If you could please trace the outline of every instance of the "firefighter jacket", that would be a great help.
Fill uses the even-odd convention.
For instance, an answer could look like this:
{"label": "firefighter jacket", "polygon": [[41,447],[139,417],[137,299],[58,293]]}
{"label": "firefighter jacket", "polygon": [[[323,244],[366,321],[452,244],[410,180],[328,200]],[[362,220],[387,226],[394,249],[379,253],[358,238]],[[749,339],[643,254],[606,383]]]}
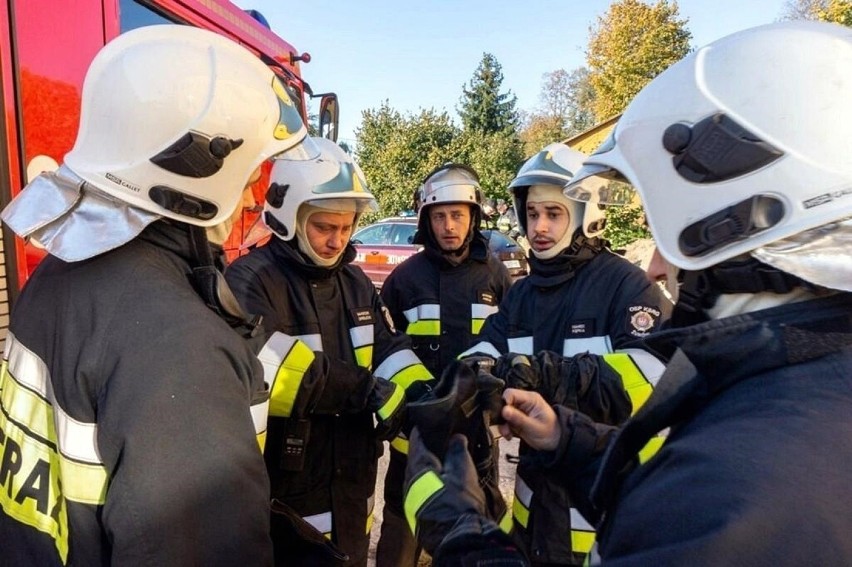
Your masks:
{"label": "firefighter jacket", "polygon": [[[234,261],[225,274],[238,300],[249,312],[262,315],[267,329],[284,333],[285,342],[273,349],[284,354],[284,377],[273,386],[265,458],[272,485],[271,497],[290,507],[312,526],[324,534],[349,556],[350,564],[365,564],[372,521],[377,462],[382,452],[382,440],[374,430],[372,413],[357,403],[359,384],[374,379],[391,381],[405,389],[418,382],[429,382],[432,377],[410,348],[409,337],[395,331],[389,315],[368,277],[358,268],[349,265],[356,253],[350,245],[338,265],[331,268],[317,267],[299,252],[294,243],[273,238],[269,243]],[[405,397],[391,401],[402,406]]]}
{"label": "firefighter jacket", "polygon": [[[504,353],[534,354],[544,350],[550,350],[568,357],[583,353],[593,353],[599,379],[620,381],[633,407],[618,408],[619,400],[609,400],[608,407],[580,408],[607,422],[615,416],[627,416],[646,400],[664,367],[657,358],[642,350],[625,348],[625,344],[645,336],[657,328],[670,311],[670,304],[656,285],[649,282],[641,269],[602,247],[582,246],[572,254],[564,253],[551,260],[543,261],[531,256],[532,275],[517,282],[509,291],[498,312],[487,320],[480,335],[480,342],[467,350],[463,355],[482,353],[496,357]],[[564,564],[581,564],[594,543],[594,529],[573,506],[566,486],[549,481],[541,470],[524,462],[531,450],[522,442],[520,463],[517,469],[513,507],[514,533],[518,542],[534,561]],[[659,438],[647,448],[650,454],[663,440]],[[600,391],[611,391],[613,386],[602,386]]]}
{"label": "firefighter jacket", "polygon": [[447,260],[445,255],[428,247],[421,253],[414,255],[394,269],[383,284],[381,295],[392,316],[396,327],[411,337],[413,350],[434,376],[439,377],[443,369],[461,353],[476,342],[486,318],[497,311],[499,303],[513,283],[504,265],[489,252],[484,236],[470,242],[470,255],[461,263],[456,265]]}
{"label": "firefighter jacket", "polygon": [[190,267],[186,226],[157,221],[126,245],[84,261],[69,264],[50,256],[41,263],[15,303],[0,375],[0,560],[3,565],[269,565],[272,561],[268,511],[268,486],[251,411],[252,401],[265,401],[261,365],[245,340],[208,308],[189,282]]}
{"label": "firefighter jacket", "polygon": [[[655,392],[641,413],[623,427],[603,458],[578,471],[581,448],[597,445],[589,428],[571,427],[571,443],[563,443],[554,455],[553,478],[579,477],[577,503],[596,486],[586,512],[593,523],[605,513],[594,560],[610,565],[852,565],[852,518],[848,482],[852,451],[852,294],[842,293],[830,297],[795,303],[657,333],[646,339],[647,347],[666,356],[674,352]],[[644,464],[636,456],[639,448],[656,430],[671,429],[662,448]]]}

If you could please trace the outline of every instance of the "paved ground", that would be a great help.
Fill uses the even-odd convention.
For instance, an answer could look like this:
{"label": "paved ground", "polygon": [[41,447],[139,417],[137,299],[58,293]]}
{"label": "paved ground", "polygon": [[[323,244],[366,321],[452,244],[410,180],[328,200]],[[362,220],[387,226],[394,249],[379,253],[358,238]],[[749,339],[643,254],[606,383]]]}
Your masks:
{"label": "paved ground", "polygon": [[[384,476],[386,471],[389,453],[386,445],[385,454],[380,461],[376,491],[375,516],[371,534],[371,543],[368,562],[369,567],[375,567],[375,550],[381,528],[383,504],[383,498]],[[514,486],[515,465],[506,461],[505,454],[518,455],[518,440],[506,441],[501,438],[500,443],[501,458],[500,463],[500,487],[507,504],[511,504]],[[424,554],[420,561],[419,566],[431,566],[431,560]]]}

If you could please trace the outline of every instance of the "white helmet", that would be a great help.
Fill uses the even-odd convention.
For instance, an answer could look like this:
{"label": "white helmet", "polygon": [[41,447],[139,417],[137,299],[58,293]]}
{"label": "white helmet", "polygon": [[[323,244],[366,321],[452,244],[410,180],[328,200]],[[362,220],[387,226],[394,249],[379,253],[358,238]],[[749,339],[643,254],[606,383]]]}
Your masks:
{"label": "white helmet", "polygon": [[426,176],[420,186],[416,189],[414,197],[414,207],[418,217],[418,229],[423,230],[426,226],[428,217],[422,213],[430,206],[440,204],[463,203],[471,205],[471,214],[474,219],[473,226],[478,227],[481,218],[483,198],[478,175],[474,169],[466,165],[448,162],[435,169]]}
{"label": "white helmet", "polygon": [[293,159],[293,152],[284,154],[274,161],[270,177],[270,184],[264,205],[263,221],[274,234],[283,240],[291,240],[296,234],[297,215],[301,206],[307,204],[329,210],[350,211],[360,214],[368,209],[377,210],[377,203],[369,189],[362,171],[349,154],[331,140],[319,137],[310,138],[320,154],[312,159]]}
{"label": "white helmet", "polygon": [[[749,252],[772,265],[771,255],[759,256],[767,246],[819,227],[848,236],[852,208],[852,135],[852,29],[832,24],[800,21],[767,25],[733,34],[697,51],[668,69],[644,88],[628,106],[611,136],[588,160],[565,190],[572,197],[592,196],[611,201],[627,187],[622,181],[630,181],[641,195],[651,229],[661,254],[672,264],[684,270],[698,271]],[[807,252],[779,269],[831,288],[843,283],[830,273],[799,273]],[[847,289],[852,281],[852,270],[847,247],[840,265]]]}
{"label": "white helmet", "polygon": [[297,145],[307,134],[295,105],[272,70],[244,47],[218,34],[189,26],[159,25],[135,29],[113,39],[96,55],[87,73],[83,89],[80,127],[75,145],[65,158],[66,166],[85,181],[112,196],[140,209],[199,226],[213,226],[227,219],[235,209],[251,173],[263,161]]}
{"label": "white helmet", "polygon": [[[509,190],[512,195],[521,234],[526,234],[526,213],[527,197],[530,187],[538,185],[553,185],[562,187],[571,180],[574,174],[581,166],[587,155],[563,143],[557,142],[548,145],[525,162],[509,185]],[[590,238],[600,235],[604,231],[606,218],[604,209],[595,203],[578,203],[571,201],[565,201],[571,217],[568,232],[569,238],[580,225],[579,220],[582,216],[582,226],[585,235]]]}

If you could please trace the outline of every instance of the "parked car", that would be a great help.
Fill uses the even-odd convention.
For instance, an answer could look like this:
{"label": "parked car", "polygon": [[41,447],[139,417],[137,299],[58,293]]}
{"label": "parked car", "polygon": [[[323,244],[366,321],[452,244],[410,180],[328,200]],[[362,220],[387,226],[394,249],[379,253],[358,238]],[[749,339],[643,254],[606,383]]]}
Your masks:
{"label": "parked car", "polygon": [[[390,217],[355,231],[352,237],[352,242],[358,253],[354,264],[360,266],[378,289],[386,278],[397,265],[421,250],[423,246],[412,244],[417,227],[417,217]],[[513,239],[496,230],[486,229],[481,231],[489,242],[489,247],[494,255],[502,261],[513,278],[522,277],[528,275],[528,263],[524,249]]]}

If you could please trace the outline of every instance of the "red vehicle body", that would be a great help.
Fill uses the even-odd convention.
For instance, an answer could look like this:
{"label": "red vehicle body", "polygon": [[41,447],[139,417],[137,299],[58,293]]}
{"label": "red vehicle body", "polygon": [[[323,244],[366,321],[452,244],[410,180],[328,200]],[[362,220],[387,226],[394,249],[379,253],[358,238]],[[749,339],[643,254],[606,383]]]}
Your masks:
{"label": "red vehicle body", "polygon": [[[11,0],[0,5],[0,111],[3,117],[3,127],[0,131],[0,207],[4,207],[28,182],[42,171],[56,169],[73,145],[78,130],[83,79],[90,62],[104,44],[125,31],[151,24],[184,24],[211,30],[237,41],[259,55],[283,80],[307,124],[307,97],[322,96],[319,111],[321,133],[336,140],[338,113],[337,99],[334,94],[314,95],[302,77],[300,63],[311,59],[271,31],[262,15],[244,11],[227,0],[77,0],[70,2],[51,0]],[[0,240],[0,342],[5,337],[10,307],[21,288],[44,255],[44,251],[22,241],[4,226]],[[246,213],[234,230],[226,248],[232,256],[238,253],[239,243],[258,214]],[[261,202],[268,178],[266,174],[254,187],[256,199]]]}

